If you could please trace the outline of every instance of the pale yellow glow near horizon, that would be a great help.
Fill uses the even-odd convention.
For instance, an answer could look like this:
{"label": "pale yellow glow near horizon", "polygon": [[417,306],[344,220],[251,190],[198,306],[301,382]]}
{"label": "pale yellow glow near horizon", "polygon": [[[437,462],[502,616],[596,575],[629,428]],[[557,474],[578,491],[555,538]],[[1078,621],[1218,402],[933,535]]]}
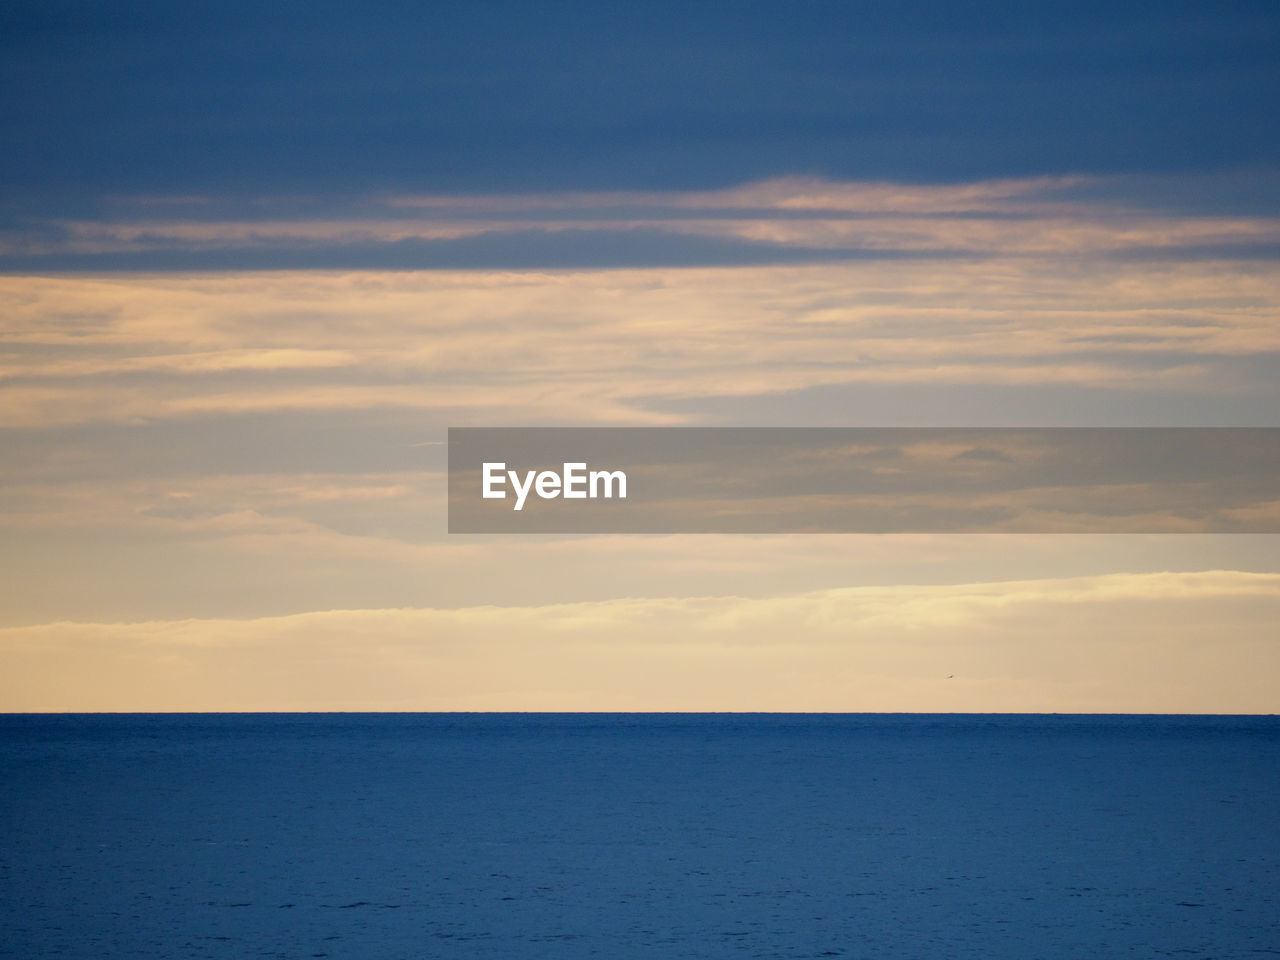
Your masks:
{"label": "pale yellow glow near horizon", "polygon": [[994,712],[1275,713],[1280,652],[1270,632],[1280,613],[1280,574],[1207,571],[926,586],[857,587],[761,598],[707,596],[451,609],[336,610],[248,620],[185,620],[111,624],[65,623],[0,630],[0,708],[9,711],[267,711],[280,710]]}

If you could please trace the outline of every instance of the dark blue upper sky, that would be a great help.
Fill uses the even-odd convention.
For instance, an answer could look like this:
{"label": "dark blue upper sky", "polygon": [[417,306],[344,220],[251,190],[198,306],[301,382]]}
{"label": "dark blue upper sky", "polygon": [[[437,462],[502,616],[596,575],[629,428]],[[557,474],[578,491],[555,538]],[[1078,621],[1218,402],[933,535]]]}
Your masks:
{"label": "dark blue upper sky", "polygon": [[1258,3],[761,3],[431,3],[103,2],[10,0],[0,13],[0,189],[8,203],[50,211],[61,203],[123,193],[297,194],[384,190],[463,191],[712,187],[791,173],[847,178],[942,181],[1055,172],[1175,172],[1274,166],[1279,155],[1280,3]]}

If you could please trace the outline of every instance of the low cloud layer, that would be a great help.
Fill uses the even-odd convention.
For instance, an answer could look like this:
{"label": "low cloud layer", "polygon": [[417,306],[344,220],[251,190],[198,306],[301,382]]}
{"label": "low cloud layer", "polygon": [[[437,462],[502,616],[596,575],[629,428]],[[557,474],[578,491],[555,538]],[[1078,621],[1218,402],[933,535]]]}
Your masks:
{"label": "low cloud layer", "polygon": [[1128,712],[1265,712],[1271,710],[1280,652],[1266,634],[1280,611],[1280,575],[1206,571],[934,586],[859,587],[749,599],[727,596],[639,599],[532,606],[330,611],[254,620],[185,620],[132,623],[64,623],[0,630],[0,696],[8,710],[668,710]]}

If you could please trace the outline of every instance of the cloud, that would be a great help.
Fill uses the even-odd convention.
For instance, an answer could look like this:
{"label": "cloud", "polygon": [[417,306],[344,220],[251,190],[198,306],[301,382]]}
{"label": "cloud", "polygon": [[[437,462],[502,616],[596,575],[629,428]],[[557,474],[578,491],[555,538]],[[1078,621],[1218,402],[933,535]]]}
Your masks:
{"label": "cloud", "polygon": [[1236,212],[1212,215],[1124,201],[1124,188],[1140,194],[1141,183],[1113,178],[1107,198],[1106,178],[1046,177],[935,185],[827,181],[792,177],[711,191],[458,195],[398,195],[351,197],[305,203],[290,216],[273,215],[280,203],[178,205],[179,218],[157,219],[155,197],[115,201],[94,218],[29,220],[24,228],[11,228],[0,243],[0,270],[12,272],[226,269],[357,268],[363,269],[536,268],[733,265],[876,258],[890,259],[1011,256],[1132,257],[1139,259],[1275,259],[1280,246],[1280,222],[1274,216]]}
{"label": "cloud", "polygon": [[1275,708],[1280,647],[1265,638],[1280,606],[1280,575],[1217,570],[930,586],[857,587],[751,599],[728,596],[634,599],[530,606],[326,611],[250,620],[179,620],[130,623],[58,623],[0,630],[0,696],[5,710],[453,709],[838,710],[1265,712]]}
{"label": "cloud", "polygon": [[428,424],[574,422],[653,424],[691,422],[678,405],[706,398],[750,398],[849,385],[1020,385],[1027,389],[1061,386],[1270,397],[1275,371],[1238,365],[1280,355],[1274,312],[1280,308],[1280,266],[1230,263],[1117,264],[1010,258],[951,262],[878,261],[802,266],[584,271],[293,272],[25,277],[0,278],[0,402],[5,426],[35,428],[93,422],[139,423],[292,410],[417,410]]}
{"label": "cloud", "polygon": [[[335,229],[387,230],[450,223],[511,243],[535,230],[590,244],[599,233],[661,228],[664,235],[726,243],[763,225],[781,233],[748,242],[787,249],[860,230],[863,244],[916,242],[928,257],[891,255],[816,263],[612,269],[326,270],[56,273],[0,277],[0,571],[9,587],[4,623],[254,617],[321,608],[443,608],[707,594],[761,598],[847,583],[929,582],[1195,567],[1277,568],[1270,538],[922,538],[641,538],[478,540],[445,537],[439,448],[412,445],[441,439],[445,425],[847,424],[1016,423],[1106,424],[1270,422],[1280,394],[1280,268],[1260,259],[1121,259],[1114,250],[1168,228],[1172,245],[1233,231],[1242,239],[1270,221],[1214,214],[1198,224],[1176,210],[1127,203],[1095,181],[988,181],[943,187],[786,181],[697,194],[655,190],[643,196],[511,194],[473,198],[475,210],[392,204],[338,211],[208,201],[176,207],[120,205],[75,240],[90,245],[171,243],[187,256],[230,243],[251,260],[315,219],[321,226],[289,248],[307,255]],[[570,681],[547,675],[541,699],[519,676],[536,645],[493,651],[516,665],[505,683],[521,697],[461,700],[437,689],[429,703],[586,704]],[[683,676],[675,658],[656,665],[643,695],[589,675],[614,706],[655,704],[660,675]],[[692,705],[737,667],[714,657],[666,702]],[[852,706],[829,689],[812,703],[841,709],[916,701],[860,694]],[[112,235],[115,226],[181,224],[188,234]],[[747,683],[754,703],[806,704],[763,692],[763,670]],[[339,703],[338,693],[318,681],[317,694],[286,702]],[[332,657],[354,657],[367,635],[352,632]],[[940,690],[931,708],[981,704]],[[275,704],[264,686],[242,703]],[[284,232],[255,238],[253,226],[275,224]],[[1265,505],[1239,522],[1271,522]],[[429,702],[397,687],[395,703]],[[657,621],[655,630],[680,632],[682,620]],[[957,256],[965,245],[986,244],[981,256]],[[215,685],[234,686],[231,660]],[[981,470],[997,461],[946,461]],[[1022,703],[1010,688],[992,703]],[[398,673],[377,668],[392,691]]]}
{"label": "cloud", "polygon": [[946,214],[1018,210],[1031,213],[1053,207],[1057,193],[1100,180],[1095,177],[1046,177],[1001,179],[958,184],[917,184],[865,181],[844,182],[793,176],[713,190],[580,192],[566,191],[539,194],[389,195],[385,202],[393,208],[467,212],[490,215],[530,212],[554,218],[557,213],[589,211],[605,219],[622,211],[652,209],[667,211],[721,211],[731,215],[755,211],[800,211],[826,213]]}

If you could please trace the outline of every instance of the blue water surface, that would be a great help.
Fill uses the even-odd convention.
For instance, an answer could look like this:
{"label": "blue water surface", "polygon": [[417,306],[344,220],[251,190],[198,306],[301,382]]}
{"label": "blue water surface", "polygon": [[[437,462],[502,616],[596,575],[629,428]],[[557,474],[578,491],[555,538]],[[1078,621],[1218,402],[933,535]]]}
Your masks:
{"label": "blue water surface", "polygon": [[239,714],[0,716],[0,956],[92,958],[251,957],[445,958],[645,957],[1052,958],[1280,956],[1280,717],[846,715]]}

